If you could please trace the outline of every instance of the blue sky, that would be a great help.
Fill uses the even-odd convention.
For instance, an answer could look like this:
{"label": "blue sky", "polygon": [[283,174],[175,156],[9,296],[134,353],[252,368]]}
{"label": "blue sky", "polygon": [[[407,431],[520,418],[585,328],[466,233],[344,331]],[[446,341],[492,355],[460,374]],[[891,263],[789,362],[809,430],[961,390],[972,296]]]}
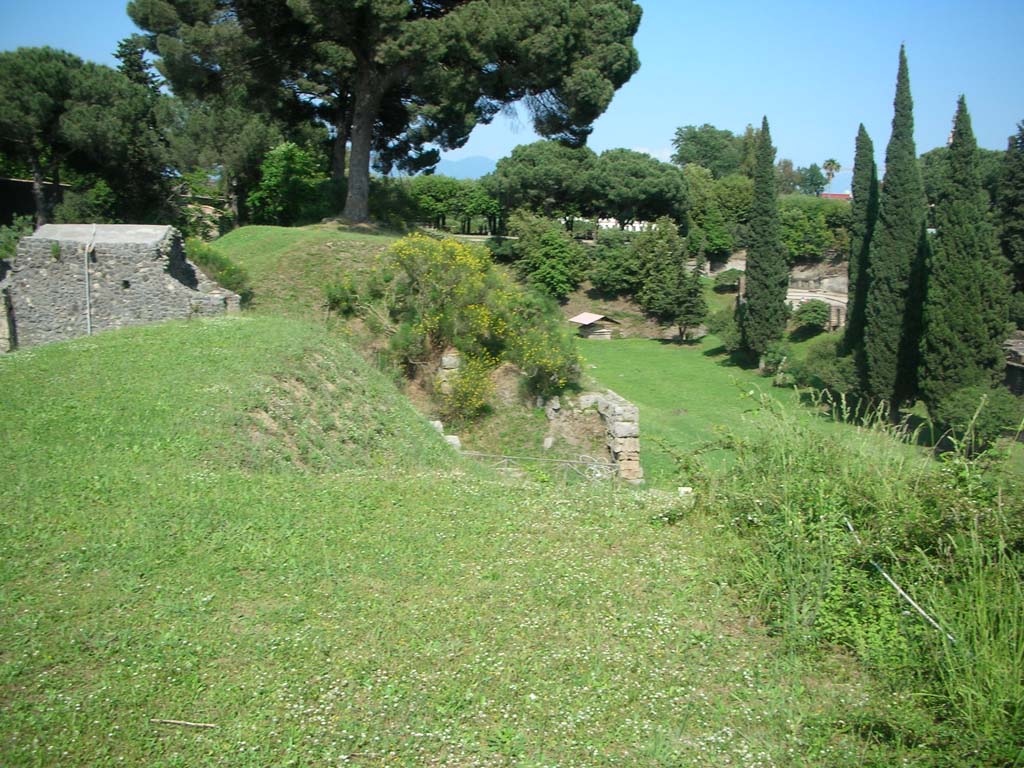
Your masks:
{"label": "blue sky", "polygon": [[[608,111],[596,123],[589,144],[597,151],[620,146],[643,150],[667,160],[676,127],[707,122],[737,132],[767,114],[778,153],[802,166],[834,157],[849,168],[858,124],[863,121],[874,141],[880,163],[889,137],[899,44],[907,44],[919,153],[946,143],[958,95],[965,93],[980,146],[1001,150],[1024,116],[1024,4],[1018,0],[845,2],[670,0],[640,0],[645,14],[636,41],[642,69],[620,90]],[[63,48],[100,63],[116,64],[111,55],[119,39],[135,31],[120,0],[78,0],[0,0],[0,50],[40,44]],[[518,121],[500,115],[491,126],[478,127],[465,147],[445,155],[451,160],[475,155],[499,159],[517,144],[536,140],[524,114]],[[844,173],[833,187],[847,184]]]}

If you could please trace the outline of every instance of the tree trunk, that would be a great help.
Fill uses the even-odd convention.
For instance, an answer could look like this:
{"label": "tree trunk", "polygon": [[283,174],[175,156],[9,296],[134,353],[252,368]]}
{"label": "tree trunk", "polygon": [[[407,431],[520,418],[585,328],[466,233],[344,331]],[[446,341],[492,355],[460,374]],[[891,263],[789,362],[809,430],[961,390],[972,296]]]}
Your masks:
{"label": "tree trunk", "polygon": [[45,191],[45,181],[42,168],[38,158],[34,154],[30,160],[33,178],[32,185],[32,191],[35,208],[35,222],[37,228],[47,224],[47,211]]}
{"label": "tree trunk", "polygon": [[369,218],[368,202],[369,186],[369,164],[374,126],[382,92],[381,85],[368,66],[361,67],[356,79],[356,83],[351,131],[351,151],[349,159],[348,187],[343,217],[354,223],[368,222]]}
{"label": "tree trunk", "polygon": [[349,140],[350,132],[351,114],[349,108],[345,108],[340,111],[334,126],[336,133],[332,154],[332,179],[337,180],[343,180],[346,176],[347,145]]}
{"label": "tree trunk", "polygon": [[238,229],[241,225],[241,208],[237,186],[237,181],[232,178],[228,178],[226,186],[226,191],[229,210],[232,216],[232,229]]}

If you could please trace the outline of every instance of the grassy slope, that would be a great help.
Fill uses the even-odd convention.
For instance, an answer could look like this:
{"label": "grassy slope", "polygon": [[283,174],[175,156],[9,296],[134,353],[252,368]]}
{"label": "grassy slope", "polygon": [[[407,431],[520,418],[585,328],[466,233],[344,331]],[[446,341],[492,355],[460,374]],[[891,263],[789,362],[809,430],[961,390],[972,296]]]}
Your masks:
{"label": "grassy slope", "polygon": [[357,233],[343,230],[338,225],[331,224],[294,228],[252,226],[239,229],[215,241],[213,246],[248,271],[255,295],[253,310],[295,317],[310,317],[322,312],[325,285],[346,274],[359,274],[371,266],[376,256],[384,251],[396,238],[390,235]]}
{"label": "grassy slope", "polygon": [[[0,454],[7,472],[0,493],[0,735],[0,762],[6,765],[334,765],[346,761],[368,765],[856,765],[888,754],[844,725],[870,719],[869,697],[841,663],[789,657],[744,618],[718,564],[725,555],[721,534],[698,522],[669,528],[652,521],[672,500],[654,493],[513,486],[461,464],[385,382],[345,348],[308,324],[269,318],[197,321],[126,330],[0,357]],[[216,723],[212,731],[152,725],[149,717]]]}

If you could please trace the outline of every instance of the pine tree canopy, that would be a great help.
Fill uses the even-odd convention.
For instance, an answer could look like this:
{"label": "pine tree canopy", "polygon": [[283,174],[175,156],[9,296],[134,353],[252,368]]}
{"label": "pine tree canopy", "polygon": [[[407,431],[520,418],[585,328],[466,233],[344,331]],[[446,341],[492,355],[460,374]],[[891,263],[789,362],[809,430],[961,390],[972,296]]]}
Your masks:
{"label": "pine tree canopy", "polygon": [[351,143],[345,216],[355,221],[367,221],[370,155],[372,151],[382,169],[421,170],[438,162],[438,148],[460,148],[476,124],[487,123],[508,103],[524,101],[539,135],[581,145],[617,90],[640,67],[633,41],[642,11],[632,0],[445,0],[364,0],[359,3],[311,0],[131,0],[128,14],[148,35],[148,43],[176,94],[184,88],[200,96],[242,86],[256,104],[278,116],[307,112],[307,118],[328,121],[334,130],[336,172],[345,167],[345,143]]}

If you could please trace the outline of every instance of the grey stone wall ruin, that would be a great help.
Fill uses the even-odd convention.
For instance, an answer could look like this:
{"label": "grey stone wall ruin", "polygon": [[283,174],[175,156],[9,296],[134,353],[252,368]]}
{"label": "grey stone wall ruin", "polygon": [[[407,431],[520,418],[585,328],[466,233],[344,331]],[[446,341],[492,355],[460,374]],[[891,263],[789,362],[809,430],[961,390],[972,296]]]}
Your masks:
{"label": "grey stone wall ruin", "polygon": [[180,234],[170,226],[84,225],[45,225],[19,242],[14,260],[9,264],[0,262],[0,353],[18,346],[31,346],[78,337],[105,330],[160,321],[238,312],[240,296],[217,285],[187,259]]}
{"label": "grey stone wall ruin", "polygon": [[[584,392],[568,402],[572,410],[581,411],[595,407],[600,415],[606,434],[606,444],[610,454],[617,467],[617,476],[628,483],[640,485],[644,482],[640,458],[639,408],[611,390],[602,393]],[[552,398],[547,405],[547,414],[549,419],[556,418],[562,409],[558,398]]]}
{"label": "grey stone wall ruin", "polygon": [[640,462],[639,408],[609,389],[603,394],[589,396],[585,394],[579,397],[581,407],[586,407],[585,401],[591,396],[605,424],[607,435],[607,445],[612,456],[618,467],[618,476],[629,483],[639,484],[643,482],[643,472]]}

